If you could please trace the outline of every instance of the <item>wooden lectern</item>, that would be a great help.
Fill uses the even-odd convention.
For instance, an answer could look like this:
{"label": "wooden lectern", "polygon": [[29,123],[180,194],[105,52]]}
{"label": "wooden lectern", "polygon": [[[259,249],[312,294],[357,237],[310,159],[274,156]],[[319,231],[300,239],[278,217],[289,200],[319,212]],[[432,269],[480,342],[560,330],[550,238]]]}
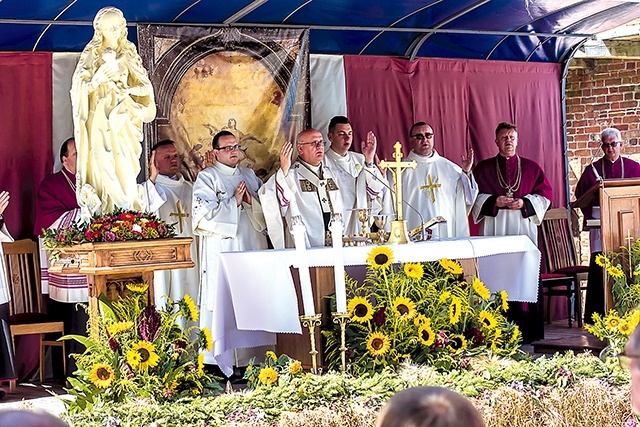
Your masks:
{"label": "wooden lectern", "polygon": [[[591,225],[601,228],[603,254],[612,251],[619,252],[621,246],[628,246],[635,241],[640,231],[640,179],[619,179],[603,180],[588,191],[581,197],[571,204],[571,208],[586,208],[594,206],[600,206],[600,223]],[[613,301],[611,291],[611,284],[605,281],[605,308],[606,312],[613,308]]]}

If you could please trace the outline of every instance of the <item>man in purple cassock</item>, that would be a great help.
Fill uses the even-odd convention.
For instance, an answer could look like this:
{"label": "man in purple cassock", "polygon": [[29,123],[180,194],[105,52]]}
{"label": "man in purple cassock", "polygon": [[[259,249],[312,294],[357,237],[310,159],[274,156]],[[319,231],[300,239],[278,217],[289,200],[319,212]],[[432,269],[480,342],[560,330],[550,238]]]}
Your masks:
{"label": "man in purple cassock", "polygon": [[[60,156],[62,164],[61,170],[44,178],[38,189],[36,200],[35,234],[42,237],[44,229],[59,229],[71,226],[80,220],[80,210],[76,196],[76,168],[77,154],[74,138],[69,138],[61,145]],[[40,238],[40,255],[42,290],[43,294],[49,293],[48,312],[54,319],[64,321],[65,333],[86,335],[86,328],[87,316],[83,309],[76,307],[76,303],[88,301],[88,290],[87,277],[83,275],[67,275],[49,274],[48,252],[43,249],[43,242]],[[82,352],[82,347],[73,340],[66,342],[68,352]],[[75,363],[72,357],[67,365],[67,372],[73,372]]]}
{"label": "man in purple cassock", "polygon": [[[481,225],[480,232],[484,236],[527,235],[537,246],[537,227],[541,222],[551,202],[552,188],[541,167],[535,162],[517,155],[518,136],[516,125],[504,122],[497,125],[495,142],[499,150],[498,155],[480,162],[474,169],[474,175],[478,184],[479,194],[472,210],[473,220]],[[544,332],[542,314],[542,293],[539,288],[537,303],[519,303],[511,302],[507,316],[521,327],[524,343],[543,338]]]}
{"label": "man in purple cassock", "polygon": [[[601,181],[607,179],[636,178],[640,177],[640,164],[628,158],[622,157],[620,154],[623,143],[620,130],[614,128],[608,128],[601,132],[601,145],[604,156],[586,167],[576,187],[575,194],[576,200]],[[591,256],[587,284],[587,292],[585,302],[585,321],[591,323],[593,313],[605,314],[605,303],[603,276],[602,268],[595,263],[595,256],[602,253],[601,229],[598,227],[589,229],[589,236]],[[594,205],[582,209],[586,226],[586,219],[600,219],[600,208],[597,200]]]}

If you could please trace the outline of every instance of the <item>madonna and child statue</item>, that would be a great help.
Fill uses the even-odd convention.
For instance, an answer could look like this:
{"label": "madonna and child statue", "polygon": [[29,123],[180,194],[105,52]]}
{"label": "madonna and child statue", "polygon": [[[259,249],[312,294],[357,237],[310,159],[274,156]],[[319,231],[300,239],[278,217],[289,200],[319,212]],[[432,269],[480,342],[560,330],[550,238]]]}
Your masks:
{"label": "madonna and child statue", "polygon": [[143,139],[143,123],[149,123],[155,118],[156,108],[152,85],[134,44],[127,39],[127,24],[122,12],[114,7],[105,7],[98,11],[93,21],[94,35],[82,52],[72,80],[71,95],[75,139],[77,150],[77,196],[83,219],[87,220],[96,214],[105,214],[117,209],[144,211],[146,206],[141,187],[137,182],[137,177],[140,171],[141,143]]}

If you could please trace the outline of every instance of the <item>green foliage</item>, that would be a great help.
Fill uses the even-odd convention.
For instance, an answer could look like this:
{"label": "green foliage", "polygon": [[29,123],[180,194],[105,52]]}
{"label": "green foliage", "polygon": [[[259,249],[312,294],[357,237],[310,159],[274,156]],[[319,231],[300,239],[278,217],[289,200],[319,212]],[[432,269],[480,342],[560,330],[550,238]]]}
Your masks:
{"label": "green foliage", "polygon": [[255,366],[255,358],[252,358],[245,372],[244,379],[248,379],[248,387],[255,388],[261,385],[266,386],[272,386],[281,381],[289,381],[292,377],[303,376],[303,368],[301,362],[291,358],[287,355],[283,354],[278,357],[273,351],[267,351],[265,355],[265,360],[260,364]]}

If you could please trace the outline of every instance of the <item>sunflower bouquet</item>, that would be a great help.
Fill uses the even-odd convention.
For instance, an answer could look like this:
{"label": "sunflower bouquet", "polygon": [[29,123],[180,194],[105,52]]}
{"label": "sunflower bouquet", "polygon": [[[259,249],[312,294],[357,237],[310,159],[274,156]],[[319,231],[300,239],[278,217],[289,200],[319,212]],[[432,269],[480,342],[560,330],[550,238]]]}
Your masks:
{"label": "sunflower bouquet", "polygon": [[597,313],[593,313],[593,324],[586,324],[585,329],[599,339],[608,342],[608,347],[613,355],[617,355],[623,351],[629,337],[640,321],[640,310],[633,309],[621,316],[615,309],[611,309],[605,317]]}
{"label": "sunflower bouquet", "polygon": [[101,315],[89,315],[97,333],[89,337],[69,335],[63,339],[75,339],[86,347],[85,353],[72,355],[76,358],[78,369],[69,380],[72,388],[67,391],[75,398],[65,401],[71,411],[88,409],[101,402],[123,402],[136,398],[149,398],[159,401],[172,401],[183,397],[207,395],[220,390],[219,384],[204,371],[204,357],[200,349],[212,350],[211,334],[207,328],[199,328],[193,325],[183,328],[178,324],[198,321],[198,311],[192,298],[188,294],[176,302],[168,300],[165,308],[158,310],[152,305],[147,305],[147,284],[131,284],[126,285],[128,294],[117,301],[108,301],[103,296],[100,300]]}
{"label": "sunflower bouquet", "polygon": [[254,358],[252,358],[245,372],[244,377],[247,381],[247,385],[251,388],[255,388],[259,386],[268,386],[277,385],[279,381],[292,379],[294,377],[299,377],[304,375],[302,364],[299,360],[293,359],[286,354],[282,354],[278,357],[272,350],[265,353],[265,361],[258,365],[254,365]]}
{"label": "sunflower bouquet", "polygon": [[621,247],[621,252],[612,252],[607,255],[600,254],[596,256],[595,262],[606,271],[606,275],[612,279],[612,294],[615,308],[617,312],[623,315],[640,304],[640,238],[628,247],[624,246]]}
{"label": "sunflower bouquet", "polygon": [[[476,276],[468,282],[461,279],[462,267],[455,261],[443,259],[437,262],[417,263],[394,263],[394,252],[387,246],[378,246],[371,250],[367,259],[368,271],[363,284],[347,278],[348,305],[347,309],[351,315],[351,322],[347,327],[346,335],[347,359],[353,373],[378,371],[388,366],[396,367],[405,360],[448,368],[454,365],[455,359],[488,351],[503,356],[514,356],[522,354],[520,350],[521,334],[517,326],[503,316],[508,309],[506,290],[492,294]],[[340,339],[338,329],[322,332],[326,338],[326,356],[330,368],[337,368],[340,363]]]}

